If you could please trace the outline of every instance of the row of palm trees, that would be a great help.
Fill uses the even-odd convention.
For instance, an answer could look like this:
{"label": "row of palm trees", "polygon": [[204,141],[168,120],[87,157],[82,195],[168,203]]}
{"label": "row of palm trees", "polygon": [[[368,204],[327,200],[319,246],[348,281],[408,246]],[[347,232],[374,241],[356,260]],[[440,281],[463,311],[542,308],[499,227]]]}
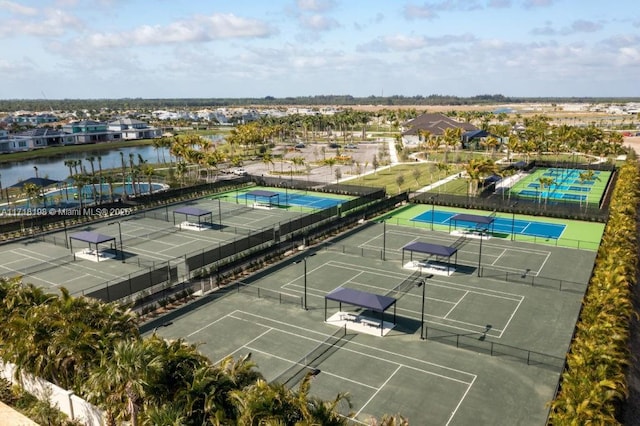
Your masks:
{"label": "row of palm trees", "polygon": [[[501,145],[501,139],[506,141],[507,158],[510,160],[513,154],[520,154],[527,162],[535,153],[539,156],[544,153],[550,153],[556,155],[565,152],[579,152],[604,158],[608,156],[622,153],[623,135],[617,132],[606,132],[594,125],[583,127],[570,126],[565,124],[558,126],[551,125],[549,117],[537,115],[529,118],[525,118],[522,126],[517,127],[515,123],[494,123],[486,126],[490,135],[481,142],[482,146],[489,152],[490,158],[494,158],[496,151]],[[461,142],[461,129],[445,129],[443,135],[434,135],[427,131],[420,131],[421,148],[429,154],[443,148],[445,157],[444,161],[447,162],[447,154],[451,149],[455,149]]]}
{"label": "row of palm trees", "polygon": [[[50,294],[30,284],[23,284],[19,278],[2,278],[0,282],[0,317],[4,318],[0,331],[0,360],[16,365],[18,372],[30,373],[70,390],[100,407],[106,414],[107,424],[112,425],[126,421],[133,425],[214,425],[231,424],[248,425],[271,424],[326,425],[347,425],[347,419],[337,410],[351,407],[347,395],[339,393],[333,400],[325,401],[310,395],[310,374],[303,380],[298,389],[291,390],[278,383],[267,383],[248,355],[237,359],[227,357],[218,364],[214,364],[182,339],[167,341],[155,334],[143,340],[136,326],[136,317],[131,311],[90,299],[73,297],[62,287],[59,294]],[[389,418],[382,424],[393,424],[395,418]]]}
{"label": "row of palm trees", "polygon": [[556,399],[552,402],[549,423],[554,425],[621,424],[615,415],[627,396],[627,383],[625,375],[630,358],[628,346],[630,318],[634,314],[631,296],[632,289],[637,283],[638,268],[637,263],[638,243],[637,224],[638,204],[640,200],[640,169],[635,161],[627,163],[621,168],[618,183],[613,194],[610,209],[610,215],[598,253],[593,273],[585,298],[567,359],[566,369],[562,376],[561,387]]}

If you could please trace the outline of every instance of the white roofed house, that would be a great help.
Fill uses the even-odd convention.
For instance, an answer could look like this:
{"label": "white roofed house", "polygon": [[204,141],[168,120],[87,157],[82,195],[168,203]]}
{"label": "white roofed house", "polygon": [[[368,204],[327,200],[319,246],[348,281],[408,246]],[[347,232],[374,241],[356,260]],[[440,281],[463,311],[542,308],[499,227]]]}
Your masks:
{"label": "white roofed house", "polygon": [[3,153],[26,151],[64,144],[66,140],[71,140],[68,134],[57,130],[46,128],[35,128],[15,134],[9,134],[5,131],[0,131],[0,152]]}
{"label": "white roofed house", "polygon": [[126,140],[141,139],[149,139],[161,137],[162,133],[161,129],[153,127],[142,121],[129,118],[123,118],[108,123],[108,130],[112,132],[118,132],[122,134],[121,138]]}

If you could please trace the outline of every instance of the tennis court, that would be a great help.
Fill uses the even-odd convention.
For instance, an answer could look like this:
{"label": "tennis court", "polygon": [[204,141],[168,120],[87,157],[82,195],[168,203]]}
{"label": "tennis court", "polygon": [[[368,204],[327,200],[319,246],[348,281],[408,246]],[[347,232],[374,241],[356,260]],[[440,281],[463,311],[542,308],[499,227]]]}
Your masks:
{"label": "tennis court", "polygon": [[[236,198],[239,203],[244,203],[247,205],[255,203],[259,205],[269,206],[302,207],[313,209],[324,209],[342,204],[344,202],[354,197],[338,196],[333,194],[313,195],[305,191],[289,189],[283,191],[268,187],[268,191],[252,188],[251,190],[237,193]],[[264,191],[270,195],[256,195],[251,193]]]}
{"label": "tennis court", "polygon": [[561,168],[541,168],[535,170],[511,188],[510,192],[520,197],[537,199],[541,202],[566,201],[582,203],[599,203],[602,198],[611,175],[611,171],[588,170]]}
{"label": "tennis court", "polygon": [[[77,227],[48,233],[44,236],[6,244],[0,245],[0,273],[7,276],[24,276],[26,281],[47,289],[55,289],[63,285],[74,295],[81,294],[167,267],[176,268],[179,275],[185,274],[184,256],[223,245],[246,236],[252,232],[304,214],[288,210],[263,210],[215,199],[201,199],[185,204],[151,210],[138,214],[122,216]],[[112,237],[115,240],[99,247],[104,256],[99,262],[73,255],[88,248],[86,243],[74,242],[69,246],[69,237],[82,230]],[[202,219],[203,226],[199,232],[182,227],[184,216],[172,213],[183,206],[195,207],[211,213]]]}
{"label": "tennis court", "polygon": [[[557,239],[561,237],[567,225],[539,221],[516,219],[510,219],[502,217],[495,217],[493,224],[489,226],[489,232],[503,233],[508,234],[517,234],[527,236],[533,236]],[[431,210],[421,213],[410,220],[427,223],[432,223],[440,225],[453,225],[452,230],[457,227],[475,229],[477,223],[456,220],[455,222],[451,220],[457,213],[450,212],[439,210]],[[487,212],[486,216],[490,215]]]}
{"label": "tennis court", "polygon": [[[460,250],[460,269],[450,277],[436,276],[425,278],[425,286],[405,286],[401,292],[393,292],[414,273],[403,268],[399,252],[408,242],[420,240],[451,244],[456,240],[447,234],[379,223],[366,228],[297,262],[290,259],[217,300],[213,292],[210,304],[183,311],[183,315],[172,317],[172,326],[158,330],[167,339],[185,336],[213,360],[250,354],[268,381],[300,380],[301,372],[314,372],[311,394],[330,400],[339,392],[350,392],[357,424],[367,424],[372,416],[379,417],[386,413],[402,413],[413,424],[437,425],[472,424],[525,424],[544,424],[547,411],[546,403],[552,398],[580,305],[582,293],[507,282],[492,276],[477,276],[473,267],[477,262],[479,241],[470,239]],[[541,276],[571,278],[586,285],[588,264],[594,260],[594,252],[504,241],[499,239],[483,242],[483,265]],[[384,338],[375,333],[360,332],[348,327],[345,335],[330,316],[340,309],[335,301],[327,305],[329,320],[325,321],[325,296],[338,287],[350,288],[381,295],[392,294],[397,298],[395,326]],[[492,344],[509,349],[513,353],[490,354],[480,346]],[[365,318],[375,313],[345,306],[341,309]],[[427,335],[439,335],[437,339],[420,340],[423,324]],[[306,296],[309,310],[294,302]],[[274,293],[285,295],[293,303],[286,303]],[[387,311],[385,321],[393,321],[393,313]],[[526,357],[539,360],[528,365]],[[378,254],[385,249],[386,261]],[[455,343],[438,340],[442,336]]]}
{"label": "tennis court", "polygon": [[[523,242],[531,242],[544,245],[568,247],[594,251],[598,249],[604,228],[604,223],[573,220],[497,212],[493,221],[498,224],[491,237],[507,239]],[[482,216],[490,216],[491,212],[487,211],[423,204],[411,204],[385,215],[381,218],[385,223],[402,226],[413,229],[424,229],[448,233],[453,229],[446,220],[456,214],[470,214]],[[431,209],[440,213],[433,213],[434,223],[431,223]],[[552,238],[548,235],[560,235]],[[542,224],[542,230],[537,224]],[[476,224],[466,224],[474,227]],[[418,217],[422,220],[414,220]]]}

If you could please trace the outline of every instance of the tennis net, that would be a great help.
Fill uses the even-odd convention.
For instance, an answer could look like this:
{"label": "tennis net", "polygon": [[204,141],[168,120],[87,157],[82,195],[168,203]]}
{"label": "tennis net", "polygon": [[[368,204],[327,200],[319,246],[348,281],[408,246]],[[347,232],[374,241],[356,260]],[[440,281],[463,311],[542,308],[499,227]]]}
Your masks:
{"label": "tennis net", "polygon": [[406,278],[399,284],[387,293],[386,296],[395,297],[393,298],[398,299],[406,294],[410,290],[416,286],[421,280],[421,273],[420,268]]}
{"label": "tennis net", "polygon": [[272,381],[280,383],[290,389],[296,386],[309,373],[313,373],[321,363],[338,350],[338,345],[344,338],[347,335],[346,326],[340,328],[318,345],[311,351],[306,354],[290,367]]}
{"label": "tennis net", "polygon": [[177,227],[171,227],[173,228],[162,229],[157,231],[151,232],[145,234],[135,235],[125,234],[123,239],[127,244],[131,246],[147,242],[156,240],[164,236],[173,234],[179,231]]}

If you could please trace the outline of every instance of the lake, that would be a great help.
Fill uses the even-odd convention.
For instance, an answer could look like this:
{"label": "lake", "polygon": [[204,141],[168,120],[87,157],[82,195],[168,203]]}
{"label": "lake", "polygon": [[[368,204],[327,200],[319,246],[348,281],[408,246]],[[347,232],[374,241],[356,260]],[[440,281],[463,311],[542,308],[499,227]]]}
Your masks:
{"label": "lake", "polygon": [[92,172],[90,162],[85,159],[90,156],[95,157],[94,166],[97,173],[98,167],[97,157],[101,155],[102,169],[121,168],[121,151],[128,167],[129,161],[129,154],[133,153],[135,163],[138,164],[138,155],[141,155],[143,159],[152,163],[162,162],[163,156],[168,163],[169,159],[169,153],[167,149],[154,149],[152,145],[143,146],[94,151],[88,146],[86,152],[82,153],[63,154],[58,156],[40,158],[10,163],[0,163],[0,180],[3,188],[8,187],[21,181],[36,176],[34,167],[38,167],[38,177],[45,177],[56,180],[63,180],[69,178],[69,168],[63,164],[65,160],[81,160],[88,173]]}

